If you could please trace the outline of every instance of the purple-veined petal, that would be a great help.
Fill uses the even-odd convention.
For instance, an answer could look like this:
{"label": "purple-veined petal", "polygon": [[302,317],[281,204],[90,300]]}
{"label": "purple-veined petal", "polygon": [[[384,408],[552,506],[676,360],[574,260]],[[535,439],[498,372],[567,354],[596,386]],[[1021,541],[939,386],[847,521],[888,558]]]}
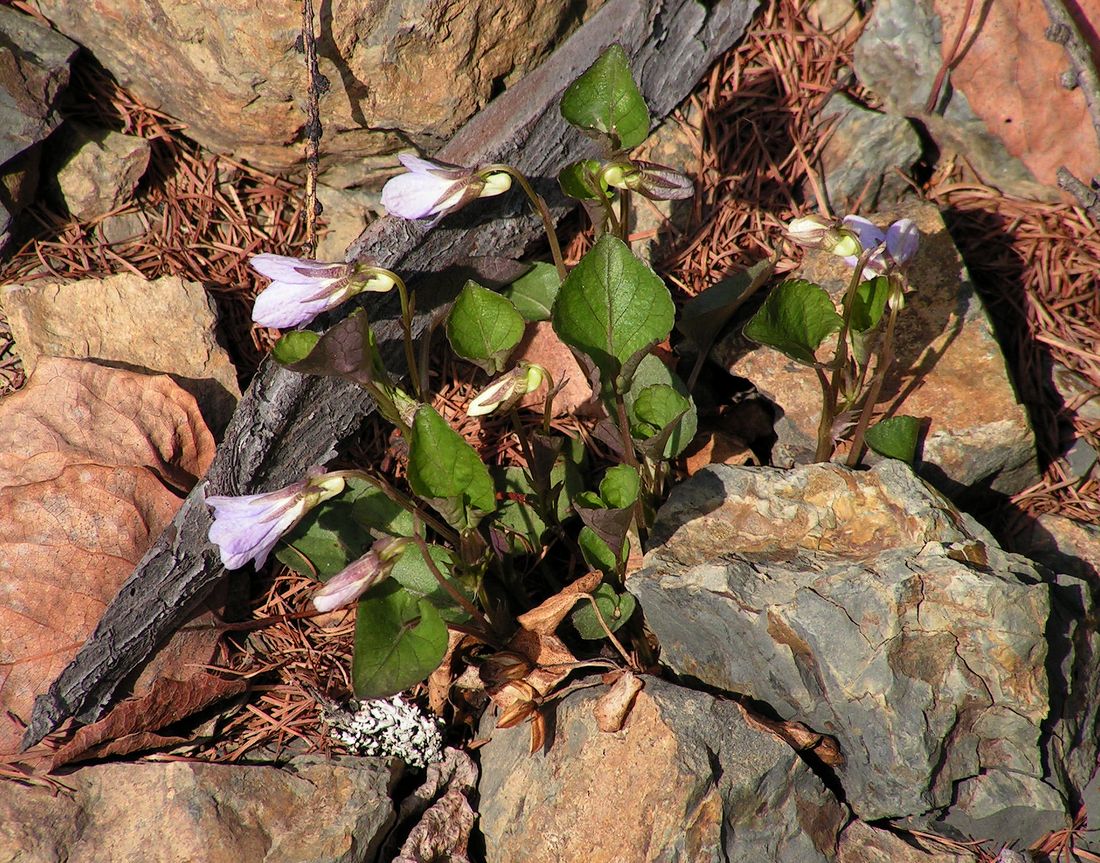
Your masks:
{"label": "purple-veined petal", "polygon": [[257,567],[262,567],[282,534],[296,523],[307,509],[302,493],[308,485],[309,480],[303,480],[286,488],[272,492],[240,496],[208,496],[206,501],[214,510],[214,520],[209,531],[209,541],[218,545],[223,563],[229,569],[239,568],[250,560],[255,561]]}
{"label": "purple-veined petal", "polygon": [[441,179],[430,174],[414,173],[405,173],[392,178],[384,185],[381,201],[388,213],[407,219],[420,219],[439,214],[462,197],[468,181]]}
{"label": "purple-veined petal", "polygon": [[887,250],[891,258],[898,264],[904,264],[915,256],[919,247],[920,233],[913,221],[909,219],[901,219],[890,225],[886,233],[885,239]]}
{"label": "purple-veined petal", "polygon": [[290,285],[280,282],[274,282],[258,296],[253,306],[252,319],[258,325],[279,328],[288,328],[310,321],[318,315],[342,303],[348,296],[349,290],[346,284],[334,288],[333,284],[315,288],[311,286]]}
{"label": "purple-veined petal", "polygon": [[885,239],[885,234],[879,227],[862,217],[849,215],[844,217],[842,225],[857,234],[862,249],[866,251],[874,248],[883,243]]}
{"label": "purple-veined petal", "polygon": [[430,175],[449,182],[457,180],[464,180],[473,173],[469,170],[457,165],[425,159],[414,154],[405,152],[398,154],[398,158],[402,165],[410,172],[420,175]]}
{"label": "purple-veined petal", "polygon": [[260,274],[274,281],[296,284],[310,284],[320,280],[331,281],[342,277],[348,273],[348,264],[322,262],[265,253],[253,256],[249,262],[250,266]]}
{"label": "purple-veined petal", "polygon": [[313,596],[312,603],[318,611],[327,612],[348,604],[357,599],[386,574],[387,570],[383,565],[378,553],[372,549],[331,578]]}

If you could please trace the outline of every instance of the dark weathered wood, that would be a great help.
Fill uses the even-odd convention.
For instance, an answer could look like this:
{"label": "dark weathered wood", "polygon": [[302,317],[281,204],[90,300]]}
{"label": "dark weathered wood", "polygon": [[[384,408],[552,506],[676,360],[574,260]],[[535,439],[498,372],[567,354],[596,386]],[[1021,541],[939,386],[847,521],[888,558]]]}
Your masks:
{"label": "dark weathered wood", "polygon": [[[695,0],[611,0],[544,63],[475,116],[436,156],[466,166],[508,161],[523,170],[547,198],[557,219],[570,209],[552,177],[568,162],[596,153],[593,144],[563,122],[556,105],[561,91],[609,45],[618,41],[632,58],[633,68],[655,119],[665,116],[685,96],[709,65],[741,36],[757,5],[757,0],[722,0],[708,5]],[[32,745],[71,716],[87,723],[96,720],[121,683],[155,651],[224,575],[216,550],[206,541],[211,519],[199,485],[129,578],[82,649],[44,695],[38,697],[23,745]],[[265,362],[240,403],[206,479],[212,493],[242,494],[282,487],[298,479],[308,466],[327,462],[373,407],[361,389],[340,380],[305,377]],[[426,296],[429,279],[468,255],[517,255],[540,236],[542,227],[518,192],[505,202],[498,198],[478,203],[429,231],[423,225],[384,218],[370,227],[349,249],[348,259],[371,258],[398,271]],[[375,320],[393,316],[392,299],[370,312]],[[383,324],[379,329],[393,352],[394,328]],[[417,320],[421,332],[426,316]]]}

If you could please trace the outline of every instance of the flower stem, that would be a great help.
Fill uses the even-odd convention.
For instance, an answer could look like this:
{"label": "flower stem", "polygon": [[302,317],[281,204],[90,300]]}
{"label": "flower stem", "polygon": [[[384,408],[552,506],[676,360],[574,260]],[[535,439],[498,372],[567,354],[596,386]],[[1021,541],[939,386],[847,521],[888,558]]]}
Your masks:
{"label": "flower stem", "polygon": [[393,279],[400,298],[402,327],[403,331],[404,349],[410,383],[417,398],[423,402],[424,397],[421,387],[421,382],[415,356],[413,330],[413,304],[405,282],[401,277],[389,271],[378,269],[378,274],[387,276]]}
{"label": "flower stem", "polygon": [[553,219],[548,207],[542,196],[537,193],[523,174],[512,166],[504,164],[495,164],[481,168],[479,173],[498,172],[506,173],[516,181],[527,195],[543,222],[552,255],[560,280],[564,281],[568,273],[561,250]]}
{"label": "flower stem", "polygon": [[863,250],[856,263],[851,279],[843,300],[842,326],[839,332],[836,353],[832,364],[832,376],[824,398],[821,421],[819,425],[817,447],[815,454],[815,462],[829,461],[833,451],[833,441],[832,426],[837,413],[837,403],[842,379],[848,364],[848,337],[856,290],[861,282],[863,270],[875,249]]}
{"label": "flower stem", "polygon": [[477,607],[459,590],[453,584],[438,568],[424,539],[418,533],[414,533],[413,539],[417,543],[426,564],[440,585],[457,604],[480,624],[487,636],[492,631],[488,621]]}
{"label": "flower stem", "polygon": [[888,317],[875,375],[868,391],[851,443],[851,448],[846,461],[848,467],[856,467],[861,459],[864,446],[864,437],[887,374],[894,360],[893,347],[895,328],[898,311],[897,306],[891,306]]}

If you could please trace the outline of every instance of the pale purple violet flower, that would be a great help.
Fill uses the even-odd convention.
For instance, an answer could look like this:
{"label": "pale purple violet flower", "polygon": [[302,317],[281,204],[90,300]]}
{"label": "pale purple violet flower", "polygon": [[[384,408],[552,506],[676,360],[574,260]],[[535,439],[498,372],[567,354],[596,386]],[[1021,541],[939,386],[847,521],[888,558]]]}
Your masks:
{"label": "pale purple violet flower", "polygon": [[[868,220],[858,216],[846,216],[843,220],[844,226],[856,234],[863,250],[875,249],[863,271],[863,279],[872,279],[885,273],[894,266],[902,266],[907,263],[917,254],[921,234],[911,219],[903,219],[893,222],[885,232]],[[849,266],[854,267],[858,261],[858,256],[852,255],[843,258]]]}
{"label": "pale purple violet flower", "polygon": [[384,186],[381,201],[388,213],[410,220],[431,218],[436,219],[459,209],[476,198],[501,194],[511,188],[511,178],[507,173],[496,171],[483,174],[471,169],[421,158],[411,154],[403,153],[397,156],[408,172],[391,178]]}
{"label": "pale purple violet flower", "polygon": [[253,256],[250,262],[252,268],[272,281],[257,298],[252,313],[253,321],[259,325],[283,329],[309,322],[318,315],[335,307],[361,291],[386,292],[394,286],[393,279],[374,271],[365,277],[357,277],[357,266],[350,263],[328,263],[264,253]]}
{"label": "pale purple violet flower", "polygon": [[341,492],[345,486],[343,477],[321,474],[307,477],[285,488],[272,492],[240,496],[208,496],[205,502],[214,509],[214,520],[209,531],[209,540],[219,546],[222,563],[228,570],[237,569],[254,560],[257,569],[263,567],[270,553],[283,534],[294,526],[309,509]]}
{"label": "pale purple violet flower", "polygon": [[388,575],[410,540],[387,537],[375,542],[367,553],[330,578],[313,596],[312,603],[317,611],[324,612],[331,611],[355,601],[370,588]]}

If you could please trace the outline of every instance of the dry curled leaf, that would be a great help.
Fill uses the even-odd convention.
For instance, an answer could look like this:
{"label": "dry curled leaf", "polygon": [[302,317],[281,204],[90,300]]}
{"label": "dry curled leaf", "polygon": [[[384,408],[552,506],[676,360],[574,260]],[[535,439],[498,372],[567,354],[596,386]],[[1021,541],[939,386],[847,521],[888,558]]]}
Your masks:
{"label": "dry curled leaf", "polygon": [[597,700],[593,707],[593,715],[601,731],[610,733],[621,730],[632,707],[636,696],[644,686],[642,679],[627,669],[620,674],[608,691]]}
{"label": "dry curled leaf", "polygon": [[[106,606],[149,545],[174,516],[181,500],[165,482],[184,490],[208,468],[215,447],[192,398],[165,376],[148,376],[76,360],[43,359],[26,387],[0,403],[0,570],[0,712],[28,718],[35,696],[45,690],[93,630]],[[211,631],[181,635],[162,650],[157,669],[174,668],[177,678],[185,674],[180,665],[208,663],[218,634]],[[17,752],[22,731],[17,721],[0,725],[0,754]]]}
{"label": "dry curled leaf", "polygon": [[578,600],[584,595],[592,592],[601,583],[602,575],[599,571],[592,571],[572,582],[555,595],[547,599],[535,608],[519,616],[517,620],[523,629],[544,634],[553,633]]}
{"label": "dry curled leaf", "polygon": [[183,738],[163,737],[152,732],[196,713],[223,699],[244,692],[249,684],[246,678],[227,678],[206,672],[200,672],[181,680],[164,677],[156,680],[144,695],[122,701],[102,719],[77,731],[73,738],[52,756],[50,771],[74,761],[122,755],[184,742]]}
{"label": "dry curled leaf", "polygon": [[477,769],[470,757],[459,750],[448,748],[441,763],[430,765],[424,783],[401,804],[398,822],[403,825],[418,817],[417,823],[413,826],[394,863],[430,863],[447,860],[451,863],[468,863],[468,844],[476,817],[467,799],[474,790],[477,778]]}
{"label": "dry curled leaf", "polygon": [[794,720],[786,721],[772,720],[747,708],[743,705],[738,705],[746,722],[750,727],[770,733],[799,752],[811,752],[825,764],[831,767],[841,767],[845,762],[845,758],[835,738],[812,730],[802,723]]}

